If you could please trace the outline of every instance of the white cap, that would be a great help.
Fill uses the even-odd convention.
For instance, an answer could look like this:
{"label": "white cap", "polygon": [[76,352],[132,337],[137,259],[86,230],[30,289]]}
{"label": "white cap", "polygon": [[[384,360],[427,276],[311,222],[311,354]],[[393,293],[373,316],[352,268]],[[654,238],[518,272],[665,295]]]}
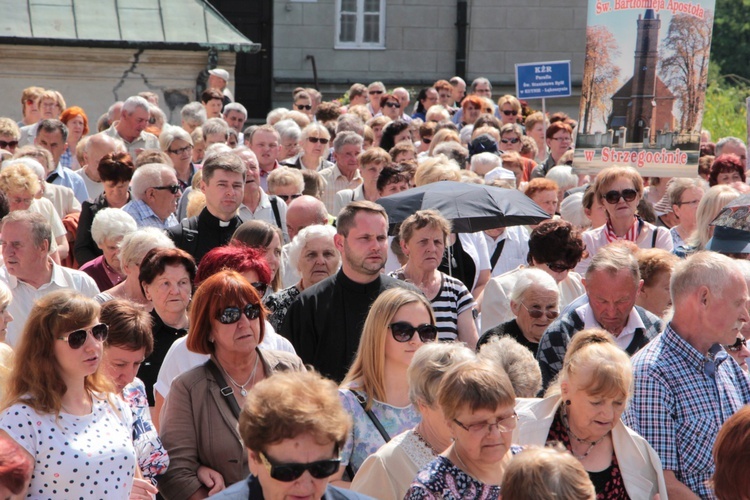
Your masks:
{"label": "white cap", "polygon": [[515,182],[516,178],[515,174],[511,171],[502,167],[496,167],[490,171],[485,174],[484,179],[486,183],[490,182],[497,179],[502,180],[511,180]]}
{"label": "white cap", "polygon": [[228,82],[229,78],[229,73],[225,70],[220,68],[217,68],[209,70],[209,74],[220,78]]}

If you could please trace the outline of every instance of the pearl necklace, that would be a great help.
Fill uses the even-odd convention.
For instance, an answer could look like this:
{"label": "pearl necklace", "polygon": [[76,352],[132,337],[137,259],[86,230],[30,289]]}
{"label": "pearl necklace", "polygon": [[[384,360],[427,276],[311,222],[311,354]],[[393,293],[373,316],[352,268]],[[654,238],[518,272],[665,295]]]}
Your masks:
{"label": "pearl necklace", "polygon": [[228,371],[224,370],[227,376],[230,380],[234,386],[240,389],[240,393],[244,398],[247,394],[247,390],[244,388],[252,381],[250,380],[254,381],[258,364],[259,355],[256,352],[256,359],[250,376],[245,383],[241,385],[237,382],[229,375]]}
{"label": "pearl necklace", "polygon": [[561,414],[563,423],[569,436],[573,438],[580,443],[586,443],[590,445],[583,455],[577,455],[573,450],[572,442],[570,446],[571,452],[574,457],[580,461],[587,457],[596,445],[600,443],[607,435],[608,433],[604,435],[595,441],[590,441],[579,438],[572,430],[569,425],[567,413],[564,406],[561,406]]}

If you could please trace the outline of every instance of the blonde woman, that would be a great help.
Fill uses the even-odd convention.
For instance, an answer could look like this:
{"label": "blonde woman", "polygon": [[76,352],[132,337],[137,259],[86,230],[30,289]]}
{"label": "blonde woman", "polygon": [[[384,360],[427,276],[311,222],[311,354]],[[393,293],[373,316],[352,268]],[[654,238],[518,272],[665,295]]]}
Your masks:
{"label": "blonde woman", "polygon": [[392,437],[416,426],[420,419],[419,412],[410,400],[407,370],[415,353],[424,343],[433,341],[438,337],[434,314],[429,303],[421,294],[402,288],[395,288],[383,292],[374,302],[365,322],[357,354],[339,390],[340,396],[345,409],[353,417],[354,425],[344,447],[341,451],[341,468],[334,479],[340,480],[346,470],[350,481],[366,458],[376,451]]}

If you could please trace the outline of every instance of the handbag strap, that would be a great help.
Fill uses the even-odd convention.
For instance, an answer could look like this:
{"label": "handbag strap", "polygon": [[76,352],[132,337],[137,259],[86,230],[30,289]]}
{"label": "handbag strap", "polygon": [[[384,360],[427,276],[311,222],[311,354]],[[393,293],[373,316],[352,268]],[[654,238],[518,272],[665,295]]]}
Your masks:
{"label": "handbag strap", "polygon": [[238,419],[241,411],[237,402],[233,395],[234,391],[232,387],[227,384],[220,370],[213,360],[209,359],[204,365],[213,375],[219,385],[221,394],[225,399],[233,415]]}
{"label": "handbag strap", "polygon": [[377,429],[387,444],[391,438],[371,409],[367,409],[366,406],[367,401],[364,397],[354,390],[350,388],[350,390],[355,396],[360,405]]}

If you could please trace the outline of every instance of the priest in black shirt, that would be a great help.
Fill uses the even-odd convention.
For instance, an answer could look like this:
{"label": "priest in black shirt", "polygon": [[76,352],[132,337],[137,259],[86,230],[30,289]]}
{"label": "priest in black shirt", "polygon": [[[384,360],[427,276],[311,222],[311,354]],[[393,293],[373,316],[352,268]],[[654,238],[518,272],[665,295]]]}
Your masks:
{"label": "priest in black shirt", "polygon": [[201,188],[206,198],[206,206],[199,215],[185,219],[179,224],[168,229],[167,233],[174,242],[176,246],[192,255],[197,263],[213,248],[227,244],[236,230],[243,222],[237,213],[243,198],[246,173],[246,168],[241,158],[233,153],[227,152],[210,156],[203,165],[202,172]]}
{"label": "priest in black shirt", "polygon": [[338,273],[303,291],[287,313],[280,333],[291,341],[297,353],[306,364],[310,364],[323,375],[339,382],[343,379],[357,350],[363,326],[371,305],[381,292],[392,287],[405,287],[416,290],[413,286],[380,273],[387,259],[388,229],[388,217],[381,206],[368,201],[357,201],[349,204],[340,213],[337,220],[337,234],[333,239],[342,256],[342,266]]}

